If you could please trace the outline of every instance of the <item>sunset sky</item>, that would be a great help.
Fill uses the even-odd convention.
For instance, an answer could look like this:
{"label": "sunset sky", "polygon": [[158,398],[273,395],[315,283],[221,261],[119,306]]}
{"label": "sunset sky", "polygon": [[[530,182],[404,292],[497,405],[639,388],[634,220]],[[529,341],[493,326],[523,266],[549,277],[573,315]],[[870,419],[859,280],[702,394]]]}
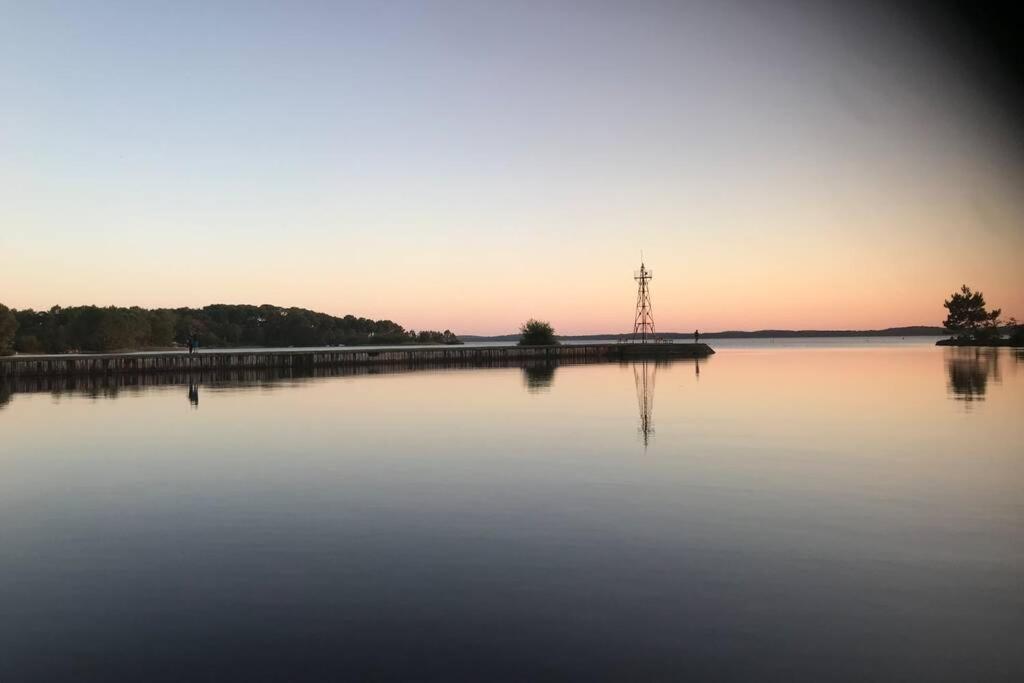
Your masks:
{"label": "sunset sky", "polygon": [[744,2],[464,2],[103,2],[0,2],[0,302],[16,308],[87,304],[171,307],[226,303],[267,303],[394,320],[409,328],[483,334],[512,332],[527,316],[550,320],[560,333],[618,332],[631,327],[640,250],[655,274],[652,293],[658,329],[867,328],[942,323],[942,300],[966,281],[1008,315],[1024,316],[1024,123],[999,62],[946,19],[858,3]]}

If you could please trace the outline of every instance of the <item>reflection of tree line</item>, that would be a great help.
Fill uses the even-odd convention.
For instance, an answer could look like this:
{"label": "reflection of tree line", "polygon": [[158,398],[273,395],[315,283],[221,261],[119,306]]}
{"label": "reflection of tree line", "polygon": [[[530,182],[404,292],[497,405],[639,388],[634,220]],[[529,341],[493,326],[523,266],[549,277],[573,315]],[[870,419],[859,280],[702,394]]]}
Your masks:
{"label": "reflection of tree line", "polygon": [[[395,366],[381,367],[345,367],[302,369],[273,369],[178,373],[117,374],[96,376],[24,377],[0,381],[0,410],[10,403],[15,393],[44,392],[54,394],[77,393],[95,397],[115,398],[121,391],[138,392],[150,387],[188,385],[188,399],[192,405],[198,405],[200,384],[229,386],[246,385],[267,388],[281,386],[281,380],[299,380],[325,377],[400,373],[426,370],[421,365]],[[997,382],[1001,381],[1000,348],[952,347],[946,349],[947,390],[955,399],[969,402],[984,400],[990,378]],[[658,367],[681,361],[637,361],[632,364],[637,395],[640,434],[646,446],[654,431],[653,408],[655,378]],[[525,389],[531,393],[548,391],[553,385],[558,363],[493,363],[467,365],[463,363],[446,366],[433,366],[427,371],[442,368],[493,367],[521,367]],[[1024,349],[1011,349],[1011,353],[1016,362],[1024,363]],[[699,362],[694,360],[695,374],[700,374]]]}
{"label": "reflection of tree line", "polygon": [[[955,399],[969,402],[984,400],[990,378],[997,383],[1001,381],[999,348],[971,347],[954,347],[946,349],[945,360],[948,378],[947,389]],[[1017,362],[1024,362],[1024,350],[1014,349],[1013,356]]]}
{"label": "reflection of tree line", "polygon": [[[355,366],[296,368],[276,368],[221,370],[196,370],[181,372],[97,374],[93,375],[23,376],[0,380],[0,407],[10,400],[14,393],[82,394],[95,398],[116,398],[121,391],[137,393],[151,387],[195,385],[198,398],[198,385],[217,386],[249,386],[265,388],[283,387],[282,380],[293,382],[320,378],[375,375],[387,375],[414,372],[432,372],[440,370],[523,367],[528,389],[539,391],[552,386],[556,365],[551,363],[525,364],[519,361],[492,360],[481,362],[470,362],[389,364],[384,366]],[[573,365],[606,362],[602,360],[573,359],[560,361],[562,365]]]}
{"label": "reflection of tree line", "polygon": [[0,386],[6,386],[11,393],[81,393],[96,397],[114,397],[121,390],[139,390],[151,387],[183,385],[198,383],[209,385],[250,385],[268,387],[278,386],[282,380],[296,380],[348,376],[385,375],[444,369],[502,367],[518,367],[519,363],[512,362],[504,363],[494,362],[473,364],[461,363],[423,365],[417,364],[404,365],[297,368],[276,368],[148,373],[125,373],[88,375],[22,376],[0,381]]}

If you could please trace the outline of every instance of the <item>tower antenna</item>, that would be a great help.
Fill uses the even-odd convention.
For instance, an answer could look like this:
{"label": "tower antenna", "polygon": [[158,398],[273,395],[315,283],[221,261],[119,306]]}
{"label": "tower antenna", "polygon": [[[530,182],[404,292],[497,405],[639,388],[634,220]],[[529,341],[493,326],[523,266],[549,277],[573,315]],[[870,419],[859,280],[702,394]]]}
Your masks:
{"label": "tower antenna", "polygon": [[654,341],[655,329],[652,306],[650,298],[649,283],[653,278],[653,272],[647,269],[641,256],[641,268],[633,274],[638,284],[638,290],[633,335],[633,342],[647,343],[649,339]]}

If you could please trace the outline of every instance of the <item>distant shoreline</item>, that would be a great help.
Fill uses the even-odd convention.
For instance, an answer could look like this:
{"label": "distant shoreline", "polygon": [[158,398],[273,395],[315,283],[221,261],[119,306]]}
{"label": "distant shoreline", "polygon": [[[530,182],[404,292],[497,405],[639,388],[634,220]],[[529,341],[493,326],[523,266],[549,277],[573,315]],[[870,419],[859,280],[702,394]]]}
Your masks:
{"label": "distant shoreline", "polygon": [[[700,339],[751,339],[829,337],[839,338],[846,337],[894,337],[917,336],[946,336],[949,332],[942,327],[922,326],[886,328],[879,330],[775,330],[700,332]],[[605,339],[614,339],[632,336],[630,332],[578,335],[556,335],[559,340],[579,341]],[[493,336],[460,334],[459,339],[466,341],[513,341],[519,338],[519,334],[494,335]],[[657,333],[657,337],[665,339],[693,339],[693,333],[675,332]]]}

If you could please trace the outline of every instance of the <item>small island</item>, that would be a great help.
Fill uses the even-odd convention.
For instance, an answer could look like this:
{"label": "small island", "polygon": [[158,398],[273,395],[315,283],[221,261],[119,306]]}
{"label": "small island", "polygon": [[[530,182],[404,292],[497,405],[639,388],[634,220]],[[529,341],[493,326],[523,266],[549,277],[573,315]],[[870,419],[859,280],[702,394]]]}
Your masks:
{"label": "small island", "polygon": [[1012,316],[1006,323],[1001,319],[1002,309],[987,309],[983,292],[973,290],[965,283],[958,292],[954,292],[943,304],[948,313],[944,326],[953,336],[935,343],[940,346],[952,346],[1019,347],[1024,346],[1024,327]]}

